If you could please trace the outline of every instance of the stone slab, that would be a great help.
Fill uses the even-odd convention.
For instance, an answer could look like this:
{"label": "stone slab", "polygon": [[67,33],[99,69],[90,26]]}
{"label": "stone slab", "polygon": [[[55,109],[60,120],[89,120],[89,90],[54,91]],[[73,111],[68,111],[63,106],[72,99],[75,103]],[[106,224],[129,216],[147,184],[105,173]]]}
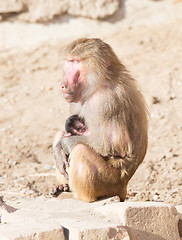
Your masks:
{"label": "stone slab", "polygon": [[106,206],[100,207],[95,209],[95,212],[107,216],[111,215],[118,216],[121,225],[126,227],[131,238],[137,240],[170,240],[174,239],[176,240],[180,239],[178,228],[178,223],[179,219],[178,214],[174,206],[168,205],[164,203],[156,202],[125,202],[123,203],[118,203]]}
{"label": "stone slab", "polygon": [[178,222],[179,218],[176,209],[172,206],[161,203],[147,202],[130,202],[120,203],[118,197],[115,197],[92,203],[88,203],[72,199],[59,199],[39,197],[35,199],[21,199],[19,202],[12,204],[2,202],[0,206],[0,214],[1,218],[0,231],[0,240],[33,240],[52,239],[89,240],[101,240],[113,239],[128,240],[132,239],[137,240],[164,240],[179,239],[178,226]]}
{"label": "stone slab", "polygon": [[[64,238],[72,240],[91,239],[108,239],[108,236],[125,240],[130,239],[126,229],[121,226],[117,221],[110,221],[93,213],[93,208],[113,203],[119,200],[118,197],[96,202],[92,204],[70,199],[64,199],[60,200],[56,199],[48,199],[41,197],[33,200],[22,200],[15,204],[12,212],[8,210],[12,207],[8,205],[1,207],[0,213],[1,217],[0,232],[0,240],[20,240],[29,239],[33,240],[44,239],[64,239]],[[49,236],[55,236],[50,238]]]}

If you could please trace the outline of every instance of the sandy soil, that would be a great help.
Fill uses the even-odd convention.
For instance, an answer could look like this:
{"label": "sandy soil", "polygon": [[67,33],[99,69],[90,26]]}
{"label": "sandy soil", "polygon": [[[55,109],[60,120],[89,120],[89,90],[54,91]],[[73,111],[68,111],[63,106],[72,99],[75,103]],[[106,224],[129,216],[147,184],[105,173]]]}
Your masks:
{"label": "sandy soil", "polygon": [[[145,159],[130,182],[128,188],[127,201],[163,201],[167,203],[178,204],[182,202],[182,113],[181,109],[182,103],[182,29],[181,25],[182,17],[178,12],[182,12],[182,1],[142,1],[146,4],[133,7],[133,11],[126,12],[123,20],[112,20],[101,22],[81,19],[73,21],[67,21],[63,28],[71,26],[71,28],[78,26],[83,27],[82,34],[79,27],[79,37],[86,36],[98,36],[111,45],[126,66],[137,80],[146,99],[151,116],[149,120],[149,143],[148,152]],[[13,200],[23,197],[35,197],[40,195],[49,196],[50,190],[55,183],[55,168],[52,150],[52,143],[54,136],[59,129],[63,129],[65,120],[69,113],[69,106],[60,94],[59,83],[63,73],[61,55],[64,44],[72,39],[70,31],[67,36],[64,31],[64,37],[58,36],[54,41],[46,39],[44,43],[33,41],[35,45],[20,43],[15,47],[11,45],[10,49],[2,49],[0,53],[0,132],[1,136],[0,143],[0,195],[3,195],[5,200]],[[89,32],[85,32],[89,27],[94,29]],[[32,26],[24,24],[24,29]],[[15,22],[14,27],[20,30]],[[32,39],[39,37],[32,35]],[[47,26],[43,25],[43,29]]]}

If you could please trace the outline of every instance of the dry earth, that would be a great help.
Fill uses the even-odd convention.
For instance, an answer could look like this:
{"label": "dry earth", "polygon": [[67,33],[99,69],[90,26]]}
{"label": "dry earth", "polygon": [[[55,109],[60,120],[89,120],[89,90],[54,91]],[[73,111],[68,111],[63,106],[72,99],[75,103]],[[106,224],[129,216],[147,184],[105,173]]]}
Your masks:
{"label": "dry earth", "polygon": [[[49,197],[50,190],[55,183],[55,168],[52,150],[52,143],[54,135],[59,129],[63,129],[65,120],[69,113],[69,107],[62,97],[59,88],[59,82],[63,73],[61,57],[62,47],[69,41],[76,37],[89,36],[100,37],[112,46],[122,61],[137,80],[146,99],[151,116],[149,120],[149,148],[145,159],[129,183],[127,201],[163,201],[167,203],[178,204],[182,202],[182,108],[182,29],[181,25],[182,19],[182,1],[157,1],[143,0],[137,6],[137,1],[127,0],[125,6],[125,17],[120,19],[121,10],[115,17],[102,21],[79,18],[65,18],[61,24],[59,20],[51,24],[34,24],[22,23],[15,20],[0,23],[0,115],[0,195],[3,195],[5,200],[13,201],[22,197],[35,197],[41,195]],[[22,40],[17,38],[16,34],[21,32]],[[43,39],[40,31],[46,35]],[[6,39],[3,34],[6,28]],[[28,37],[25,35],[29,31]]]}

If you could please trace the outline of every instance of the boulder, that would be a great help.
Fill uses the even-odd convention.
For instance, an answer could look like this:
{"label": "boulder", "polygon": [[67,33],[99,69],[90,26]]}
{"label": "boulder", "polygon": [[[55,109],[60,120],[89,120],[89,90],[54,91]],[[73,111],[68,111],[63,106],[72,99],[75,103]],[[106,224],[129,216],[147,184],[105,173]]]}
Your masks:
{"label": "boulder", "polygon": [[21,12],[24,8],[23,1],[21,0],[0,0],[0,14],[12,13],[17,12]]}
{"label": "boulder", "polygon": [[109,16],[113,15],[119,8],[119,0],[111,0],[113,1],[105,0],[97,0],[93,1],[87,0],[76,0],[78,1],[72,0],[37,0],[39,1],[31,0],[25,0],[25,4],[28,10],[29,11],[22,14],[18,17],[21,20],[31,22],[44,22],[49,21],[55,17],[56,16],[60,16],[66,13],[70,14],[70,15],[90,18],[95,19],[102,19]]}

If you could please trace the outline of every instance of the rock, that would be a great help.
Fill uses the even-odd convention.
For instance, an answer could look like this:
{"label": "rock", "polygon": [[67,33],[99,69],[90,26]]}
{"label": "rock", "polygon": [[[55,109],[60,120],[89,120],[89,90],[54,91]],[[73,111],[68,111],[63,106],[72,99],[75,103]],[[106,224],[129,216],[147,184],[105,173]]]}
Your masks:
{"label": "rock", "polygon": [[14,240],[12,239],[17,240],[46,240],[50,239],[57,240],[63,240],[65,239],[64,235],[64,231],[62,227],[58,228],[60,229],[55,229],[48,231],[37,233],[35,233],[25,236],[21,236],[17,238],[12,237],[14,236],[8,238],[4,238],[1,240]]}
{"label": "rock", "polygon": [[4,210],[9,213],[14,212],[17,210],[17,209],[8,205],[3,201],[3,198],[4,197],[0,196],[0,214],[1,216],[1,211],[5,211]]}
{"label": "rock", "polygon": [[98,0],[94,1],[86,0],[80,0],[76,1],[74,0],[70,0],[70,4],[68,9],[67,11],[69,14],[78,16],[87,17],[95,19],[102,19],[104,18],[112,15],[118,10],[119,6],[119,1],[117,0],[111,0],[113,1],[105,0]]}
{"label": "rock", "polygon": [[45,166],[44,164],[44,169],[49,171],[50,170],[52,169],[52,165],[46,164]]}
{"label": "rock", "polygon": [[179,227],[179,234],[182,239],[182,204],[179,205],[177,205],[176,208],[178,212],[179,218],[178,229]]}
{"label": "rock", "polygon": [[152,104],[157,104],[161,102],[159,98],[154,96],[152,98]]}
{"label": "rock", "polygon": [[[93,1],[87,0],[76,0],[78,1],[72,0],[40,0],[36,1],[32,0],[8,0],[6,1],[0,0],[0,14],[10,13],[18,13],[17,19],[29,22],[46,22],[52,20],[55,16],[60,16],[66,13],[75,16],[85,17],[95,19],[102,19],[112,15],[120,8],[119,0],[111,0],[113,1],[105,0],[97,0]],[[0,17],[0,21],[2,17],[1,14]]]}
{"label": "rock", "polygon": [[[103,239],[104,240],[111,239],[130,240],[130,238],[126,229],[121,226],[111,227],[108,226],[104,227],[97,227],[97,226],[96,222],[95,224],[96,225],[89,229],[88,227],[82,228],[83,229],[77,228],[69,229],[69,236],[70,237],[65,239],[76,240],[99,240]],[[68,236],[68,235],[66,236],[67,238]]]}
{"label": "rock", "polygon": [[36,1],[32,0],[26,0],[25,3],[26,7],[28,8],[28,12],[26,13],[21,14],[18,18],[21,20],[29,22],[44,22],[48,21],[52,19],[56,16],[61,15],[66,12],[69,6],[69,1],[65,0],[40,0]]}
{"label": "rock", "polygon": [[12,240],[43,239],[68,239],[68,235],[70,240],[87,240],[92,239],[96,240],[105,239],[113,239],[130,240],[127,230],[118,223],[118,221],[113,220],[111,221],[107,218],[104,219],[98,215],[93,213],[93,208],[109,204],[109,202],[117,201],[117,198],[113,198],[101,201],[95,202],[92,204],[70,199],[59,200],[55,199],[47,199],[41,197],[31,200],[21,200],[17,206],[18,210],[11,214],[4,210],[1,214],[0,235],[0,239]]}
{"label": "rock", "polygon": [[24,7],[23,2],[22,0],[9,0],[3,1],[5,0],[0,0],[0,13],[5,14],[5,13],[20,12],[22,11]]}
{"label": "rock", "polygon": [[176,240],[180,239],[178,231],[178,222],[179,218],[176,210],[173,206],[162,203],[150,202],[125,202],[123,203],[118,203],[98,208],[96,208],[94,212],[103,214],[105,216],[117,215],[119,217],[121,225],[125,227],[128,231],[131,238],[137,240],[159,240],[163,239],[167,240],[176,239]]}
{"label": "rock", "polygon": [[86,17],[96,19],[102,19],[104,18],[112,15],[118,10],[119,6],[119,0],[115,0],[111,1],[107,0],[98,0],[94,1],[86,0],[76,0],[78,1],[72,0],[40,0],[36,1],[32,0],[26,0],[25,3],[26,7],[28,8],[28,12],[21,14],[18,18],[21,20],[31,22],[42,22],[49,21],[55,17],[56,16],[60,16],[66,13],[76,16]]}
{"label": "rock", "polygon": [[139,240],[159,240],[163,239],[167,240],[172,239],[178,240],[179,239],[178,227],[177,227],[179,218],[176,209],[172,206],[161,203],[145,202],[127,202],[123,203],[119,202],[117,197],[103,200],[92,203],[88,203],[72,199],[64,199],[60,200],[56,199],[47,199],[43,197],[30,200],[21,199],[14,207],[16,207],[14,212],[9,212],[4,208],[1,213],[0,235],[0,239],[12,240],[45,239],[59,239],[82,240],[88,240],[92,239],[97,240],[115,239],[126,240],[132,239]]}

